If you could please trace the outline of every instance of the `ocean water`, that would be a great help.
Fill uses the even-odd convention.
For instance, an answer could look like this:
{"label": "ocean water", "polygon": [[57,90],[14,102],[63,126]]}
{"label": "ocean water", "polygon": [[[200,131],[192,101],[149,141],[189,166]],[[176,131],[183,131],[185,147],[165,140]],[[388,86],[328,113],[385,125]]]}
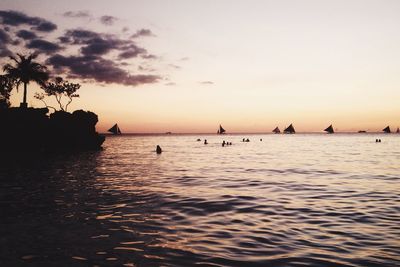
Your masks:
{"label": "ocean water", "polygon": [[[294,135],[209,135],[109,136],[102,151],[50,157],[29,162],[1,165],[0,170],[0,266],[400,266],[400,135],[366,134],[298,134]],[[157,143],[164,149],[161,155],[154,153]],[[221,147],[222,140],[234,142],[232,146]],[[248,143],[241,142],[243,137],[251,139]],[[382,139],[382,143],[375,143],[376,138]],[[205,137],[210,144],[202,144]]]}

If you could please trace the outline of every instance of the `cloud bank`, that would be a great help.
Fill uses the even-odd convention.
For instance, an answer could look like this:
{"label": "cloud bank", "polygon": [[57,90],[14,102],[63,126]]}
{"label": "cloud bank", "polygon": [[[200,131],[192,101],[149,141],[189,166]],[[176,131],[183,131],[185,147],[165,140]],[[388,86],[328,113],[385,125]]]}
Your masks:
{"label": "cloud bank", "polygon": [[111,26],[112,25],[118,20],[117,18],[112,16],[105,15],[100,17],[100,22],[105,25],[107,26]]}
{"label": "cloud bank", "polygon": [[[18,11],[8,10],[0,10],[0,60],[7,61],[6,57],[23,49],[40,54],[48,67],[58,74],[71,78],[89,82],[112,84],[119,84],[129,86],[137,86],[145,84],[161,82],[162,75],[141,73],[146,69],[139,69],[139,73],[132,73],[125,68],[130,65],[124,60],[137,60],[141,64],[149,64],[158,57],[148,53],[147,49],[137,44],[135,38],[146,36],[155,36],[150,29],[140,29],[132,36],[125,38],[119,36],[81,28],[67,29],[55,38],[48,35],[58,29],[56,24],[43,18],[31,16]],[[62,14],[62,16],[75,19],[92,17],[88,11],[69,11]],[[118,18],[112,16],[103,16],[98,19],[103,25],[112,26]]]}
{"label": "cloud bank", "polygon": [[29,16],[21,12],[17,11],[7,10],[9,11],[0,10],[0,18],[2,25],[17,26],[24,25],[31,26],[31,29],[38,31],[45,32],[51,32],[57,29],[57,25],[49,21],[42,18]]}
{"label": "cloud bank", "polygon": [[91,16],[89,12],[87,11],[68,11],[64,13],[63,14],[64,17],[75,18],[90,18]]}

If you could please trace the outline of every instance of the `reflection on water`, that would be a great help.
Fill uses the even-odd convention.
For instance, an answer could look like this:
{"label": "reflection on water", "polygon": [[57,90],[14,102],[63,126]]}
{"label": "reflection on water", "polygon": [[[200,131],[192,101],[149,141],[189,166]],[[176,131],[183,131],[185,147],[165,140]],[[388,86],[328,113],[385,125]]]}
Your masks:
{"label": "reflection on water", "polygon": [[[104,151],[43,159],[39,159],[31,165],[1,166],[0,171],[1,182],[0,193],[0,266],[22,265],[83,266],[245,266],[400,266],[400,135],[381,135],[382,143],[375,143],[375,135],[328,135],[172,136],[123,136],[107,138]],[[159,156],[154,151],[157,144],[162,145],[163,153]],[[232,146],[221,147],[222,139],[234,142]],[[208,139],[208,145],[195,141],[198,137]],[[251,138],[249,143],[240,142],[244,136]]]}

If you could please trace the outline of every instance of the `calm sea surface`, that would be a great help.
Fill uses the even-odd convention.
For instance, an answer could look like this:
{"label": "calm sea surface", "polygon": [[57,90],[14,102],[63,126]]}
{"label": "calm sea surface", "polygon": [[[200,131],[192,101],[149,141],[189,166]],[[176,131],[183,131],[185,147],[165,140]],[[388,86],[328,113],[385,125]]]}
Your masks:
{"label": "calm sea surface", "polygon": [[[293,135],[184,135],[108,137],[102,151],[39,159],[29,163],[1,164],[0,171],[0,266],[229,266],[400,266],[400,135],[360,134],[297,134]],[[154,152],[157,143],[164,149],[160,156]],[[221,147],[222,140],[233,141],[233,146]],[[242,137],[251,138],[249,143],[241,143]],[[382,138],[382,143],[375,143],[375,138]],[[208,145],[203,144],[204,137],[209,141]]]}

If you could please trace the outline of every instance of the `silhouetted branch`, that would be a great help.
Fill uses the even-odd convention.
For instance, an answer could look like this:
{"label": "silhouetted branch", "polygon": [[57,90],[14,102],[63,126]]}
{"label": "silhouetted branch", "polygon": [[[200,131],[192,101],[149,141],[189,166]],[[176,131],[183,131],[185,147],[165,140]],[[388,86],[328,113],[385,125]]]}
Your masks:
{"label": "silhouetted branch", "polygon": [[72,101],[73,100],[71,96],[67,96],[69,97],[69,102],[66,104],[65,109],[67,111],[69,105]]}
{"label": "silhouetted branch", "polygon": [[[57,77],[54,82],[51,82],[46,84],[41,87],[45,92],[46,96],[54,96],[58,104],[61,111],[67,111],[68,107],[71,103],[74,100],[72,99],[80,96],[75,92],[80,88],[80,84],[74,83],[70,83],[67,81],[63,81],[62,77]],[[67,97],[69,99],[67,103],[65,104],[64,105],[62,100],[63,96]]]}
{"label": "silhouetted branch", "polygon": [[50,108],[54,110],[55,111],[57,111],[57,109],[53,107],[48,105],[44,100],[44,96],[45,97],[43,93],[42,94],[36,93],[35,93],[34,97],[42,102],[47,107],[45,108]]}

